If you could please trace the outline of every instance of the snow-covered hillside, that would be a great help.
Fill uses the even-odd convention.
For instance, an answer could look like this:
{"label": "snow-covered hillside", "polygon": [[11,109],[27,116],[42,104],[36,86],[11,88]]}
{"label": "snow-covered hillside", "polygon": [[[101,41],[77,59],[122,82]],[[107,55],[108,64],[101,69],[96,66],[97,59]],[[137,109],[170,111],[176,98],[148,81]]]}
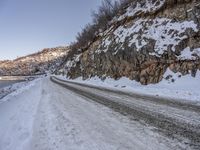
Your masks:
{"label": "snow-covered hillside", "polygon": [[55,71],[60,64],[62,64],[69,51],[69,47],[58,47],[56,48],[51,48],[45,49],[37,53],[22,57],[16,59],[12,61],[1,61],[0,64],[0,75],[25,75],[42,74],[46,72],[51,72]]}

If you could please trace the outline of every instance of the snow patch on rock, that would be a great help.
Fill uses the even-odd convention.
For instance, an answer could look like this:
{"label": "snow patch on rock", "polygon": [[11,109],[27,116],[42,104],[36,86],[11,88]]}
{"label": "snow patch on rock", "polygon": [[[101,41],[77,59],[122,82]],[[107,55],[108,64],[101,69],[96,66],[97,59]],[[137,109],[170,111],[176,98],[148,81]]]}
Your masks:
{"label": "snow patch on rock", "polygon": [[[129,6],[126,10],[124,14],[117,19],[117,21],[120,21],[127,17],[129,17],[137,15],[142,13],[146,13],[158,10],[159,9],[164,5],[165,1],[166,0],[157,0],[153,2],[153,0],[146,0],[144,4],[142,4],[138,2],[137,2],[135,6]],[[116,19],[113,20],[116,21]]]}
{"label": "snow patch on rock", "polygon": [[[124,44],[122,43],[125,43],[127,39],[129,43],[129,47],[136,46],[136,50],[139,51],[146,45],[148,44],[148,39],[151,39],[156,41],[154,48],[155,52],[158,55],[162,55],[165,51],[169,50],[168,49],[170,45],[172,51],[175,51],[175,47],[183,40],[189,37],[185,34],[188,29],[195,31],[193,32],[198,32],[197,25],[192,21],[174,22],[173,20],[166,18],[157,18],[155,19],[140,19],[135,22],[134,23],[130,28],[122,26],[121,26],[114,31],[114,37],[112,42]],[[106,48],[105,53],[107,51],[111,41],[109,41],[109,37],[108,37],[104,40],[103,44]]]}
{"label": "snow patch on rock", "polygon": [[186,48],[182,51],[180,56],[178,56],[178,59],[181,60],[196,60],[199,56],[200,58],[200,48],[197,48],[192,50],[190,49],[192,48],[188,47]]}

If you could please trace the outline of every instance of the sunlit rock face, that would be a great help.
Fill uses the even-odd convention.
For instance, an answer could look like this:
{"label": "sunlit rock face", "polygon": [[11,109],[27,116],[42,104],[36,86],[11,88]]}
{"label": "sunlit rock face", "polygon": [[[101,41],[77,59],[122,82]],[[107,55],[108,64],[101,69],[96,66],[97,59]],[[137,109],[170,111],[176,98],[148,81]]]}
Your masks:
{"label": "sunlit rock face", "polygon": [[117,79],[124,76],[137,81],[143,84],[157,83],[163,79],[163,75],[168,68],[175,72],[181,72],[182,75],[191,74],[195,78],[195,73],[200,67],[200,2],[196,0],[136,0],[129,5],[123,12],[116,15],[110,23],[110,27],[105,31],[99,34],[99,38],[94,42],[83,52],[76,53],[67,60],[59,72],[67,75],[72,78],[75,78],[81,76],[85,79],[94,76],[98,76],[102,78],[111,77]]}

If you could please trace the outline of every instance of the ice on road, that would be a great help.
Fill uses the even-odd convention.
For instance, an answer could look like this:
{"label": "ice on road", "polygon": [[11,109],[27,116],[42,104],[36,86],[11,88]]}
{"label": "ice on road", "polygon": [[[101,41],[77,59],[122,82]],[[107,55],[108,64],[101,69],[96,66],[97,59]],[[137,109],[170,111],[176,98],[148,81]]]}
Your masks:
{"label": "ice on road", "polygon": [[130,120],[129,118],[118,113],[109,108],[82,97],[50,81],[48,77],[37,81],[36,80],[34,85],[17,94],[5,97],[8,100],[0,104],[0,150],[135,150],[160,150],[189,148],[175,140],[170,139],[158,132],[154,128],[138,122],[135,120]]}

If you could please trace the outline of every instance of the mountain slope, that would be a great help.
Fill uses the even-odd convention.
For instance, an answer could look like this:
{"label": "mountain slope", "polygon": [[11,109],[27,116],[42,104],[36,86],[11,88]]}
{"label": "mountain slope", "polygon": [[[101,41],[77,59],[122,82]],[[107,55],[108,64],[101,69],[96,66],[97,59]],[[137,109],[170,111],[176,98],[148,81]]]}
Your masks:
{"label": "mountain slope", "polygon": [[183,75],[190,74],[195,77],[197,70],[200,69],[200,3],[196,0],[141,0],[136,0],[129,3],[129,5],[116,15],[110,23],[109,28],[103,32],[100,32],[97,39],[86,48],[78,50],[72,54],[72,55],[59,71],[61,73],[66,74],[71,78],[75,78],[81,76],[85,79],[96,75],[102,78],[109,77],[116,79],[125,76],[132,80],[135,80],[143,84],[147,84],[160,82],[163,78],[164,73],[166,72],[167,68],[174,72],[179,72]]}
{"label": "mountain slope", "polygon": [[52,72],[56,70],[59,65],[63,62],[69,50],[69,48],[67,47],[56,47],[58,48],[53,48],[45,49],[37,53],[33,54],[23,57],[18,58],[12,61],[1,61],[0,64],[0,75],[27,75],[42,74],[46,72],[47,71]]}

